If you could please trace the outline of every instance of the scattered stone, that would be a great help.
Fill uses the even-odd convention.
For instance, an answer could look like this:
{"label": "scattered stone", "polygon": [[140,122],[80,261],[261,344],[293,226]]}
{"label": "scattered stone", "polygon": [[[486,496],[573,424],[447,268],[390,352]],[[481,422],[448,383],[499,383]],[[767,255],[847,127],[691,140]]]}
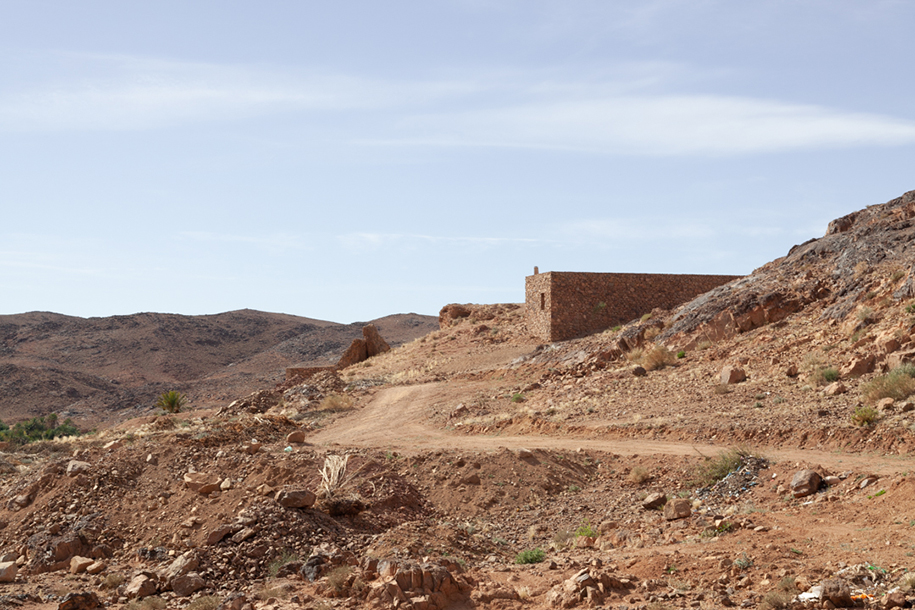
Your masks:
{"label": "scattered stone", "polygon": [[841,483],[841,479],[837,476],[829,475],[831,476],[824,477],[822,482],[831,487],[837,485]]}
{"label": "scattered stone", "polygon": [[18,571],[17,563],[14,561],[0,563],[0,583],[14,582]]}
{"label": "scattered stone", "polygon": [[242,451],[250,455],[256,454],[262,447],[262,443],[260,443],[255,440],[252,440],[242,446]]}
{"label": "scattered stone", "polygon": [[363,327],[362,331],[366,347],[367,355],[370,358],[383,353],[390,351],[390,347],[386,341],[381,336],[374,324],[370,324]]}
{"label": "scattered stone", "polygon": [[157,592],[157,582],[147,574],[137,574],[126,587],[123,594],[129,599],[146,597]]}
{"label": "scattered stone", "polygon": [[231,525],[222,525],[210,531],[207,537],[206,542],[207,545],[215,545],[228,535],[234,532],[235,528]]}
{"label": "scattered stone", "polygon": [[95,575],[100,573],[104,571],[107,567],[106,563],[102,561],[95,561],[86,568],[86,573],[91,575]]}
{"label": "scattered stone", "polygon": [[177,577],[171,582],[172,591],[179,597],[186,597],[206,587],[206,583],[202,577],[197,572],[192,572]]}
{"label": "scattered stone", "polygon": [[785,371],[786,376],[791,377],[797,377],[799,374],[799,369],[797,364],[790,364]]}
{"label": "scattered stone", "polygon": [[526,459],[531,459],[535,457],[532,451],[526,448],[519,448],[516,453],[519,458],[523,460]]}
{"label": "scattered stone", "polygon": [[58,610],[93,610],[101,605],[100,601],[94,592],[81,592],[79,593],[70,593],[66,595],[58,606]]}
{"label": "scattered stone", "polygon": [[666,494],[656,492],[648,495],[642,502],[642,507],[650,510],[659,508],[667,503],[667,498]]}
{"label": "scattered stone", "polygon": [[281,490],[276,493],[274,500],[282,506],[289,508],[309,508],[314,505],[317,496],[312,492],[308,490]]}
{"label": "scattered stone", "polygon": [[844,377],[858,377],[874,371],[876,358],[873,354],[870,354],[865,356],[856,358],[840,369],[840,374]]}
{"label": "scattered stone", "polygon": [[70,573],[75,574],[79,574],[87,570],[87,568],[96,562],[92,559],[76,555],[70,559]]}
{"label": "scattered stone", "polygon": [[691,504],[689,500],[684,498],[675,498],[668,501],[664,506],[664,518],[669,521],[685,518],[691,516]]}
{"label": "scattered stone", "polygon": [[121,447],[124,443],[120,440],[113,440],[103,445],[103,450],[115,450]]}
{"label": "scattered stone", "polygon": [[824,388],[823,393],[826,396],[836,396],[847,392],[847,388],[840,380],[835,382],[831,383]]}
{"label": "scattered stone", "polygon": [[183,478],[186,487],[201,494],[206,495],[219,489],[221,479],[217,476],[206,473],[195,472],[185,474]]}
{"label": "scattered stone", "polygon": [[641,366],[637,365],[632,367],[631,372],[633,376],[639,377],[643,377],[647,375],[647,371]]}
{"label": "scattered stone", "polygon": [[71,477],[74,477],[78,475],[83,473],[87,473],[91,468],[91,464],[87,462],[75,460],[71,460],[67,465],[66,474]]}
{"label": "scattered stone", "polygon": [[905,593],[898,589],[887,593],[883,601],[883,606],[885,609],[906,607],[907,600]]}
{"label": "scattered stone", "polygon": [[821,594],[821,601],[828,601],[834,605],[834,607],[839,608],[853,607],[855,605],[851,595],[851,591],[849,586],[842,578],[832,578],[824,580],[821,584],[822,589]]}
{"label": "scattered stone", "polygon": [[301,430],[295,430],[287,435],[286,440],[286,444],[300,444],[305,442],[306,436],[305,431]]}
{"label": "scattered stone", "polygon": [[818,490],[821,482],[821,476],[816,472],[809,469],[797,471],[793,477],[790,484],[790,488],[795,498],[805,497],[814,493]]}
{"label": "scattered stone", "polygon": [[746,380],[747,376],[745,371],[739,367],[728,365],[723,368],[720,374],[720,382],[725,385],[738,383]]}

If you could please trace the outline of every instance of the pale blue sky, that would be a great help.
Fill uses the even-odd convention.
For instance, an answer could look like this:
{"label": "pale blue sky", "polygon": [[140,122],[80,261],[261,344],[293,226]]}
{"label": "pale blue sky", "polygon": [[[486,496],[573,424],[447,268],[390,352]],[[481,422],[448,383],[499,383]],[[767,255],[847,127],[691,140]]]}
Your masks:
{"label": "pale blue sky", "polygon": [[785,253],[792,245],[823,234],[828,220],[915,189],[915,73],[911,42],[914,2],[513,1],[391,2],[121,2],[4,0],[0,13],[0,314],[44,309],[82,317],[149,311],[202,314],[248,307],[346,322],[411,311],[433,315],[448,302],[515,302],[523,300],[523,278],[538,264],[541,270],[743,274]]}

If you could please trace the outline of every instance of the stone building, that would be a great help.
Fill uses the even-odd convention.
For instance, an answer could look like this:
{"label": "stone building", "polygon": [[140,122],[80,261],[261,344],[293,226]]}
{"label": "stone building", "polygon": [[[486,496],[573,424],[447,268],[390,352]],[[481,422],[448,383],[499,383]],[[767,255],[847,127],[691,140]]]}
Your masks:
{"label": "stone building", "polygon": [[527,277],[525,284],[527,318],[532,331],[546,341],[559,341],[587,335],[630,322],[657,308],[671,309],[703,293],[741,277],[726,275],[645,274],[629,273],[548,272],[540,274],[535,266],[535,274]]}

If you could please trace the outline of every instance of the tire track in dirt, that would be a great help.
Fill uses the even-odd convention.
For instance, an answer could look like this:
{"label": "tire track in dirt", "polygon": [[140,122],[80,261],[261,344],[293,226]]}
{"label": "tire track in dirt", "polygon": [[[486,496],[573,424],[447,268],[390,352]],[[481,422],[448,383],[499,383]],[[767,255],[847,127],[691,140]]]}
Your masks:
{"label": "tire track in dirt", "polygon": [[[601,440],[539,435],[485,435],[469,436],[452,433],[425,423],[427,410],[437,399],[455,396],[454,384],[435,383],[397,386],[380,390],[367,405],[313,435],[309,440],[316,446],[345,446],[383,449],[407,453],[441,449],[447,450],[490,451],[521,448],[572,451],[579,449],[614,453],[620,455],[658,454],[669,455],[698,455],[713,456],[730,446],[699,443],[689,443],[643,439],[613,439]],[[915,457],[843,453],[791,448],[767,448],[763,453],[772,460],[817,464],[839,471],[851,470],[882,475],[915,470]]]}

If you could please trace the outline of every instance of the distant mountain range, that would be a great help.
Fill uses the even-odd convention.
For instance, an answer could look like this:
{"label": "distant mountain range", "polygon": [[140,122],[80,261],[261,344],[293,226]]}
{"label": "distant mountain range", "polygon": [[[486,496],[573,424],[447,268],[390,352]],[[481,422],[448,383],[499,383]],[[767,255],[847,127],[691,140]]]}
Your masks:
{"label": "distant mountain range", "polygon": [[147,313],[99,318],[84,318],[41,312],[0,316],[0,419],[7,423],[50,413],[72,418],[81,427],[101,426],[124,418],[154,412],[153,405],[159,393],[174,389],[187,394],[191,407],[213,408],[283,379],[285,367],[333,365],[366,323],[374,323],[388,343],[393,347],[438,329],[438,317],[413,314],[397,314],[370,321],[345,324],[246,309],[213,315],[193,316]]}

